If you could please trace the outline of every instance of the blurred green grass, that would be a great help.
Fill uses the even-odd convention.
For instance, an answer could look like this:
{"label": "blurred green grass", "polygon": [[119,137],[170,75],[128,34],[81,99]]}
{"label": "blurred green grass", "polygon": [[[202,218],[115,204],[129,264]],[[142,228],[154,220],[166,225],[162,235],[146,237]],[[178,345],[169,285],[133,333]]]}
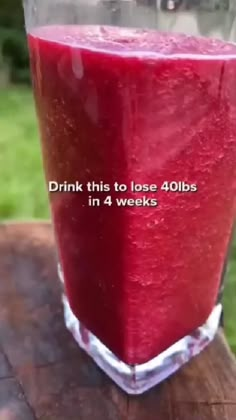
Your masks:
{"label": "blurred green grass", "polygon": [[225,327],[226,334],[231,347],[236,355],[236,241],[234,240],[227,272],[226,277],[226,284],[223,303],[224,303],[224,307]]}
{"label": "blurred green grass", "polygon": [[18,88],[13,87],[0,90],[0,178],[1,182],[0,201],[0,219],[8,218],[20,219],[39,218],[44,218],[49,216],[47,201],[46,186],[43,176],[39,142],[38,128],[36,122],[35,113],[31,90],[24,88]]}
{"label": "blurred green grass", "polygon": [[[26,88],[21,88],[11,87],[0,91],[0,178],[1,182],[0,195],[0,220],[5,220],[12,219],[23,220],[35,218],[48,218],[49,214],[46,189],[42,170],[42,166],[39,142],[39,136],[31,90]],[[224,295],[225,321],[226,332],[230,345],[236,354],[236,244],[234,244],[228,269],[226,290]]]}

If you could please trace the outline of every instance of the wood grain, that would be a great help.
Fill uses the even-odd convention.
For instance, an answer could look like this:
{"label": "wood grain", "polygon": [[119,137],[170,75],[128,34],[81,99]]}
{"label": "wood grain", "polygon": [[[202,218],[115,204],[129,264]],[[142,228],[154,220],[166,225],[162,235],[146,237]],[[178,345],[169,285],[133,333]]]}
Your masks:
{"label": "wood grain", "polygon": [[50,223],[25,223],[21,224],[0,224],[0,420],[115,420],[236,420],[236,364],[223,335],[221,330],[212,344],[201,354],[171,378],[152,390],[139,397],[129,397],[116,387],[77,345],[64,326],[60,296],[60,289],[57,277],[54,240]]}

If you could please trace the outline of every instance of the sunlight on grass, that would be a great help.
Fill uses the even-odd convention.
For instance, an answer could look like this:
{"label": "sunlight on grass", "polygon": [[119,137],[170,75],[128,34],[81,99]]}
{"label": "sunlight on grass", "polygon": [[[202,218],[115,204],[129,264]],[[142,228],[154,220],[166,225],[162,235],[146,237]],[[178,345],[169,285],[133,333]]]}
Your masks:
{"label": "sunlight on grass", "polygon": [[32,94],[29,89],[9,88],[0,92],[0,173],[1,185],[0,208],[0,219],[19,219],[42,218],[49,217],[46,188],[43,176],[38,132]]}

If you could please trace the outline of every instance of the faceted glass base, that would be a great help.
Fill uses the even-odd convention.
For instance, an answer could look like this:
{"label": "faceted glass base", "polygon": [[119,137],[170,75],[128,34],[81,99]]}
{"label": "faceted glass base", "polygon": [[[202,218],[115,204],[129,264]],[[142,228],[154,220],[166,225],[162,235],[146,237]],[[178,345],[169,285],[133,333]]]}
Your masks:
{"label": "faceted glass base", "polygon": [[217,331],[219,324],[222,311],[222,305],[218,304],[213,310],[205,324],[200,327],[190,335],[186,336],[159,355],[146,363],[140,365],[130,366],[118,359],[105,345],[80,323],[78,319],[73,314],[70,308],[69,303],[65,295],[63,295],[64,312],[66,327],[70,330],[80,347],[86,351],[103,371],[120,387],[129,394],[141,394],[162,381],[171,375],[196,355],[200,353],[213,339]]}

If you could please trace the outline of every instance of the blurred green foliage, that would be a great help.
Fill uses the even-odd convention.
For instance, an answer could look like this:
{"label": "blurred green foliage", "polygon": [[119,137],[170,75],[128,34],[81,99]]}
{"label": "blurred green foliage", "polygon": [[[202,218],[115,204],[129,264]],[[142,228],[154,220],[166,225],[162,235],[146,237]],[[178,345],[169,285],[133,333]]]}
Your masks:
{"label": "blurred green foliage", "polygon": [[0,7],[0,26],[2,26],[10,28],[16,28],[20,29],[23,27],[24,23],[23,13],[22,2],[21,0],[1,0]]}
{"label": "blurred green foliage", "polygon": [[11,82],[16,83],[30,83],[29,61],[26,37],[24,29],[24,21],[22,4],[21,0],[1,0],[0,7],[0,66],[7,66],[9,73]]}

